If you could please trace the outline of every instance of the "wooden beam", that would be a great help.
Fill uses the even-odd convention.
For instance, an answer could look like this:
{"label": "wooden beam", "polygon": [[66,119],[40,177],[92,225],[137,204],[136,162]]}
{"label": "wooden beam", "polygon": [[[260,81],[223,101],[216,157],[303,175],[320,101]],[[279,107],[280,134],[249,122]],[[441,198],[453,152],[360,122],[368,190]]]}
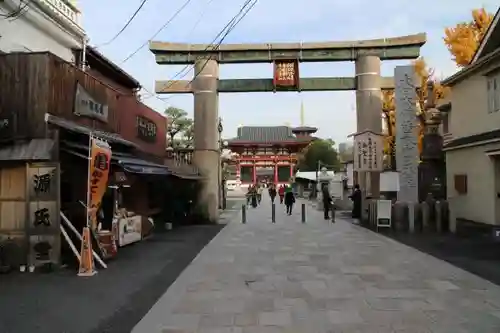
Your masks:
{"label": "wooden beam", "polygon": [[426,43],[426,33],[385,39],[314,43],[281,43],[259,44],[223,44],[214,49],[212,45],[200,44],[192,44],[170,43],[151,41],[149,50],[156,55],[156,63],[161,64],[192,64],[199,59],[213,59],[221,63],[267,63],[277,59],[297,59],[301,62],[355,61],[359,57],[365,55],[378,55],[382,60],[415,59],[420,55],[420,47]]}
{"label": "wooden beam", "polygon": [[[356,81],[354,77],[340,77],[336,78],[304,78],[300,79],[300,91],[345,91],[356,90]],[[219,80],[218,87],[218,91],[222,93],[262,92],[271,92],[275,91],[272,79],[227,79],[225,80]],[[192,92],[191,84],[189,80],[183,80],[179,81],[156,81],[155,88],[155,92],[159,94],[167,94],[190,93]],[[394,79],[391,77],[381,77],[381,88],[385,90],[394,88]],[[277,90],[280,91],[298,91],[295,89],[291,90]]]}

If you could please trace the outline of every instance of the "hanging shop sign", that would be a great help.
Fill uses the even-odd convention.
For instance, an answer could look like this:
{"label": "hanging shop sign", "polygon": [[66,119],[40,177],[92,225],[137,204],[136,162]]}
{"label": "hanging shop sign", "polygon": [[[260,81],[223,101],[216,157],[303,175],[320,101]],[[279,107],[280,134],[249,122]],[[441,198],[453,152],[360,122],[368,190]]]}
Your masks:
{"label": "hanging shop sign", "polygon": [[298,60],[274,60],[274,75],[273,80],[274,88],[277,89],[281,88],[284,89],[299,89],[299,64]]}
{"label": "hanging shop sign", "polygon": [[27,171],[27,187],[29,200],[27,202],[27,211],[29,214],[29,224],[27,228],[29,242],[28,263],[29,266],[39,266],[49,263],[57,263],[59,260],[60,237],[59,214],[59,189],[60,185],[59,174],[59,168],[57,163],[29,163]]}
{"label": "hanging shop sign", "polygon": [[93,230],[96,230],[97,224],[97,211],[101,203],[103,196],[107,189],[111,156],[111,148],[107,142],[91,137],[90,142],[89,176],[88,193],[88,200],[87,207],[89,207],[89,223]]}
{"label": "hanging shop sign", "polygon": [[151,120],[145,117],[141,116],[137,116],[136,119],[137,137],[142,140],[151,143],[156,141],[157,135],[157,125]]}
{"label": "hanging shop sign", "polygon": [[363,172],[379,172],[383,171],[383,136],[379,134],[369,131],[364,131],[354,135],[354,171]]}
{"label": "hanging shop sign", "polygon": [[108,122],[108,105],[100,103],[96,99],[92,97],[90,93],[79,84],[77,84],[75,96],[74,114],[80,116],[92,118],[97,119],[104,122]]}

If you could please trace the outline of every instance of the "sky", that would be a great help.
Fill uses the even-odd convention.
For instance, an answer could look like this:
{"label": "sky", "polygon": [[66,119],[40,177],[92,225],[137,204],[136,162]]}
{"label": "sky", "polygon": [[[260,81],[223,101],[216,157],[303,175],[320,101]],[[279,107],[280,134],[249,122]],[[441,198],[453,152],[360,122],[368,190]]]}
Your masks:
{"label": "sky", "polygon": [[[494,13],[497,9],[499,0],[377,0],[351,0],[347,1],[325,0],[258,0],[257,4],[225,39],[225,43],[317,42],[396,37],[427,32],[427,42],[420,52],[438,76],[443,78],[452,74],[457,70],[443,42],[444,28],[469,19],[471,9],[483,7]],[[91,45],[97,46],[102,53],[139,81],[147,91],[154,92],[154,80],[168,80],[177,74],[185,66],[157,65],[147,43],[154,35],[187,0],[149,0],[127,29],[112,43],[105,45],[123,26],[139,5],[142,0],[79,0],[83,18],[83,26],[89,36]],[[355,92],[331,92],[233,93],[221,94],[219,98],[219,113],[224,125],[223,138],[235,137],[238,125],[255,126],[300,125],[300,107],[304,104],[306,125],[319,128],[316,136],[333,139],[336,143],[348,141],[347,136],[355,132]],[[191,0],[188,6],[152,40],[158,41],[194,43],[210,43],[240,9],[245,0]],[[354,63],[343,62],[337,63],[300,64],[300,77],[354,76]],[[220,66],[220,79],[239,78],[272,78],[272,64],[249,64],[227,65]],[[146,92],[144,103],[161,113],[169,106],[181,107],[193,117],[193,95],[152,95]],[[409,61],[385,61],[382,65],[382,76],[393,76],[394,66],[408,64]],[[189,80],[194,76],[192,70],[182,79]],[[144,45],[134,56],[122,62],[142,45]]]}

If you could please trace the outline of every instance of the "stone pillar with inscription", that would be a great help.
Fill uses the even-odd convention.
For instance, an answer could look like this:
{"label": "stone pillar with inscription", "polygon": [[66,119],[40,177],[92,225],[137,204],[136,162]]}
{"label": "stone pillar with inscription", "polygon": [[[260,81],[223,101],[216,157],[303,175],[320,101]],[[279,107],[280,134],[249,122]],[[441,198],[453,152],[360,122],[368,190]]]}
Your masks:
{"label": "stone pillar with inscription", "polygon": [[408,205],[409,227],[410,231],[414,232],[414,208],[418,200],[418,168],[419,162],[418,139],[418,121],[416,116],[417,106],[417,101],[415,81],[415,71],[412,65],[406,66],[396,66],[394,75],[395,85],[396,125],[396,164],[399,175],[398,205]]}
{"label": "stone pillar with inscription", "polygon": [[218,219],[219,175],[220,156],[218,140],[218,99],[217,88],[219,73],[219,68],[218,63],[214,60],[200,59],[195,62],[195,78],[193,81],[194,107],[194,147],[193,162],[200,170],[204,178],[202,181],[202,189],[200,195],[200,203],[203,209],[206,209],[207,217],[211,222],[216,223]]}
{"label": "stone pillar with inscription", "polygon": [[[357,133],[368,130],[377,133],[382,133],[382,128],[381,116],[382,112],[382,100],[380,71],[381,67],[381,62],[379,57],[370,55],[357,57],[355,67],[357,87],[356,94],[356,109]],[[358,172],[354,177],[360,186],[362,191],[365,195],[369,195],[375,198],[379,198],[380,180],[380,172]]]}

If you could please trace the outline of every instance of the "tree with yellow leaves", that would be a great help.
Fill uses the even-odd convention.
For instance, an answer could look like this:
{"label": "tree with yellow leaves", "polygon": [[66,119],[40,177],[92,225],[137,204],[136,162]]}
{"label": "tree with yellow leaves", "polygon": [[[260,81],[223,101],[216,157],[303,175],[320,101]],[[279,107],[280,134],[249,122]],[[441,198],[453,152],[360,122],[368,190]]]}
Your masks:
{"label": "tree with yellow leaves", "polygon": [[444,41],[456,64],[461,67],[469,65],[473,58],[486,32],[494,17],[494,15],[488,12],[483,8],[472,10],[472,20],[468,22],[463,22],[459,23],[454,27],[445,28],[445,34]]}
{"label": "tree with yellow leaves", "polygon": [[[422,152],[422,146],[425,124],[425,107],[428,92],[427,89],[428,82],[434,81],[434,93],[437,103],[445,98],[448,90],[436,81],[434,77],[434,69],[428,67],[424,58],[419,58],[413,63],[415,70],[417,80],[416,84],[417,92],[417,112],[416,116],[419,122],[418,131],[418,149],[420,155]],[[386,135],[384,149],[384,155],[386,156],[387,166],[395,170],[395,145],[396,123],[394,94],[394,90],[387,90],[382,93],[383,104],[382,108],[383,116],[386,122]]]}

